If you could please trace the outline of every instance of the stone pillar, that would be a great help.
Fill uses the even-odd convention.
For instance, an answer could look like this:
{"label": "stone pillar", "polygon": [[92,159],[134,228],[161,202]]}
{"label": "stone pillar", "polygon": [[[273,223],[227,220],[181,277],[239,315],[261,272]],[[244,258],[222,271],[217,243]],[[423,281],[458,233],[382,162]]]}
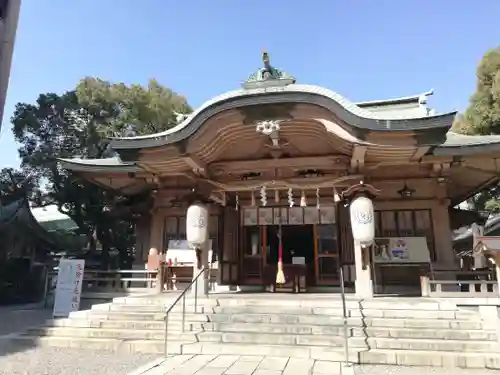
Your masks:
{"label": "stone pillar", "polygon": [[354,244],[355,262],[356,272],[355,289],[355,293],[356,297],[361,298],[373,298],[373,284],[371,274],[370,258],[369,254],[370,248],[362,248],[359,242],[355,241]]}
{"label": "stone pillar", "polygon": [[208,294],[209,290],[208,270],[209,258],[209,248],[210,242],[208,239],[201,248],[201,264],[199,269],[198,264],[196,257],[196,249],[195,252],[195,261],[193,265],[193,280],[204,268],[204,274],[199,277],[193,285],[191,291],[194,296],[197,292],[197,298],[202,297]]}
{"label": "stone pillar", "polygon": [[[476,252],[478,253],[473,253],[474,265],[474,269],[481,269],[487,267],[487,261],[483,253],[481,252]],[[484,227],[477,224],[478,223],[474,223],[471,225],[471,229],[473,237],[473,243],[472,250],[473,248],[473,251],[477,244],[477,238],[478,236],[482,236],[484,233]]]}

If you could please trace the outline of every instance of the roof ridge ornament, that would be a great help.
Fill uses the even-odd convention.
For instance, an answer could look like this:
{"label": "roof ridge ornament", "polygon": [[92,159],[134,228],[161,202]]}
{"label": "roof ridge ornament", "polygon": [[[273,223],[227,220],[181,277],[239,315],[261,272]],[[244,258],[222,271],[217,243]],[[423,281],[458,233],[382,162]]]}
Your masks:
{"label": "roof ridge ornament", "polygon": [[264,88],[269,87],[284,86],[295,83],[296,79],[292,76],[287,73],[280,70],[276,68],[271,65],[269,53],[265,50],[262,54],[263,67],[258,70],[251,75],[242,85],[244,89]]}

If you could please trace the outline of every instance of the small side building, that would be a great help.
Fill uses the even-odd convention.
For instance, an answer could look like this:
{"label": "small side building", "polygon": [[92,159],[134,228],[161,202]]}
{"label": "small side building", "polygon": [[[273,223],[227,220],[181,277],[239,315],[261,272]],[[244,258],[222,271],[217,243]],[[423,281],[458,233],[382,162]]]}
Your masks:
{"label": "small side building", "polygon": [[57,241],[34,217],[27,199],[22,198],[0,206],[0,304],[22,302],[32,302],[39,301],[43,293],[45,272],[47,271],[46,263],[51,252],[63,250]]}

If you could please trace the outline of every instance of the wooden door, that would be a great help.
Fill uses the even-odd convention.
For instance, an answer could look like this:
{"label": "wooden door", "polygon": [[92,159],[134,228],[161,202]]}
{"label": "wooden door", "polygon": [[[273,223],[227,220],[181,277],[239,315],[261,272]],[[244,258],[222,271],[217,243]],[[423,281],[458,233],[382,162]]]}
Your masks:
{"label": "wooden door", "polygon": [[242,277],[241,277],[243,284],[247,284],[262,285],[263,281],[263,264],[265,256],[264,257],[266,246],[266,226],[243,226],[242,229],[242,261],[240,269]]}
{"label": "wooden door", "polygon": [[239,238],[240,220],[239,211],[238,211],[231,207],[224,207],[223,216],[223,238],[222,255],[221,253],[219,264],[221,276],[221,285],[235,285],[239,284]]}
{"label": "wooden door", "polygon": [[314,226],[315,238],[315,256],[316,262],[315,266],[316,276],[316,281],[317,285],[337,285],[339,280],[339,257],[339,248],[337,226],[333,224],[320,224]]}

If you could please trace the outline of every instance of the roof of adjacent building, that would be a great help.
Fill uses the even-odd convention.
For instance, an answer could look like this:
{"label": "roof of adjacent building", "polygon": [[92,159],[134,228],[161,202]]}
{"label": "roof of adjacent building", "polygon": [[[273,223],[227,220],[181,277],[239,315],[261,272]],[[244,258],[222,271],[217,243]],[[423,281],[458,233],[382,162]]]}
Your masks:
{"label": "roof of adjacent building", "polygon": [[61,213],[56,205],[48,205],[41,207],[32,207],[31,212],[34,218],[45,230],[49,231],[60,230],[72,230],[78,228],[77,224],[67,215]]}
{"label": "roof of adjacent building", "polygon": [[[489,217],[484,226],[484,235],[498,235],[497,233],[500,229],[500,214],[496,214]],[[468,240],[472,241],[473,234],[472,229],[470,226],[463,228],[454,232],[453,239],[454,242],[459,242]]]}
{"label": "roof of adjacent building", "polygon": [[23,198],[4,205],[0,205],[0,231],[10,230],[13,226],[25,231],[26,235],[32,235],[45,244],[53,247],[57,247],[57,243],[48,232],[35,218],[30,208],[27,198]]}

